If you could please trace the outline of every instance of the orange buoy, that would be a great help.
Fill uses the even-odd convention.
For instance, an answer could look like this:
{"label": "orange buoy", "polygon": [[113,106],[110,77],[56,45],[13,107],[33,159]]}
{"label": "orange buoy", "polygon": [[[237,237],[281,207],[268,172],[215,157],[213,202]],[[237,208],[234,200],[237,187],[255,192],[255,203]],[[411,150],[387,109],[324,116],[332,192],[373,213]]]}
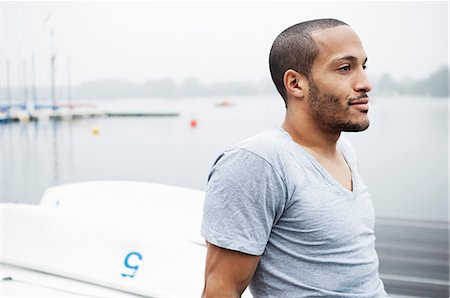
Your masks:
{"label": "orange buoy", "polygon": [[198,124],[196,120],[194,119],[193,118],[190,122],[190,124],[191,128],[195,128]]}

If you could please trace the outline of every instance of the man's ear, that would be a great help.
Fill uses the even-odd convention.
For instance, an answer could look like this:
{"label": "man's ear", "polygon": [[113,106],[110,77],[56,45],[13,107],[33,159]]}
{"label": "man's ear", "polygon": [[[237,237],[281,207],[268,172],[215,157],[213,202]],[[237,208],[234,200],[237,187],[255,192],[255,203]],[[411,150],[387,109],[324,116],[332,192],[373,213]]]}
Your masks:
{"label": "man's ear", "polygon": [[302,98],[306,95],[305,93],[307,86],[307,82],[304,76],[295,71],[291,69],[289,69],[284,73],[283,80],[283,81],[288,97],[298,98]]}

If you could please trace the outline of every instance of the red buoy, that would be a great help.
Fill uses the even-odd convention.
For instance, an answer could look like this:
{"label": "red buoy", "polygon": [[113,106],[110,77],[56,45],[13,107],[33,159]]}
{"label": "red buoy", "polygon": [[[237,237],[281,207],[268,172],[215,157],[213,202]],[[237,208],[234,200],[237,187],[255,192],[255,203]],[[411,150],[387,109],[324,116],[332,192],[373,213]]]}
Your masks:
{"label": "red buoy", "polygon": [[195,128],[197,125],[198,124],[196,120],[194,119],[193,118],[190,122],[190,126],[193,128]]}

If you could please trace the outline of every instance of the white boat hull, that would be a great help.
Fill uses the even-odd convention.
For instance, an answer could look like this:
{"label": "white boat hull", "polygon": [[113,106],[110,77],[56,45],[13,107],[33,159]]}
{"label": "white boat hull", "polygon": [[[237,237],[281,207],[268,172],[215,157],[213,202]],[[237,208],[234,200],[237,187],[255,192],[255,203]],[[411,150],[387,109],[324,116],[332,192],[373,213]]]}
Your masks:
{"label": "white boat hull", "polygon": [[40,291],[59,291],[69,295],[109,297],[122,296],[171,297],[200,297],[203,287],[206,250],[203,239],[199,236],[204,192],[164,185],[136,182],[112,181],[101,181],[72,184],[48,188],[39,206],[32,205],[5,203],[1,205],[2,221],[1,289],[2,297],[13,297],[21,291],[29,292],[20,296],[33,296]]}

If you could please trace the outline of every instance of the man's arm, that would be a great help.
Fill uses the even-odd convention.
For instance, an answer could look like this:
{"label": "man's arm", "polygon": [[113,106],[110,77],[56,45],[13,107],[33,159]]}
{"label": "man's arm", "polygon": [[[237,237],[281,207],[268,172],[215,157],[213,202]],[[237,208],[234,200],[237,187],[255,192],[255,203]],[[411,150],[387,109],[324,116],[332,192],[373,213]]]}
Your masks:
{"label": "man's arm", "polygon": [[218,247],[207,242],[207,252],[205,274],[205,284],[202,296],[204,298],[223,297],[240,297],[250,282],[253,276],[259,261],[259,256],[251,255]]}

